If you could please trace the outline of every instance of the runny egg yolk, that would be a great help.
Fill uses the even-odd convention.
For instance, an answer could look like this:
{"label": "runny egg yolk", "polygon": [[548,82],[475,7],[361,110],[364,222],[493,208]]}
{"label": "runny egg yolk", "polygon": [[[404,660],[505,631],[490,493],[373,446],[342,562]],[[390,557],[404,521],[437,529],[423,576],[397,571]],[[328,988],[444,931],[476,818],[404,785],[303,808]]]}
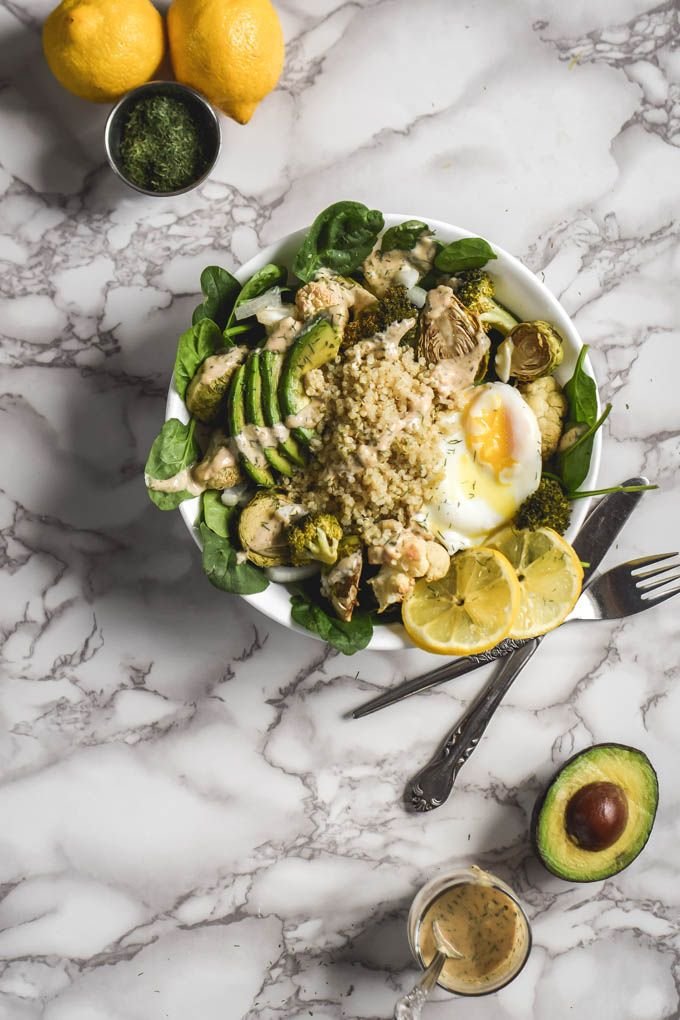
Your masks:
{"label": "runny egg yolk", "polygon": [[473,545],[482,544],[492,531],[512,520],[524,499],[537,488],[541,475],[541,440],[539,426],[533,411],[513,387],[502,383],[493,383],[473,388],[464,409],[441,417],[445,464],[444,475],[431,502],[424,507],[418,519],[451,551]]}
{"label": "runny egg yolk", "polygon": [[467,445],[474,460],[489,468],[500,481],[505,481],[517,462],[514,452],[516,448],[512,416],[507,405],[498,392],[488,390],[467,406],[465,416],[465,433]]}

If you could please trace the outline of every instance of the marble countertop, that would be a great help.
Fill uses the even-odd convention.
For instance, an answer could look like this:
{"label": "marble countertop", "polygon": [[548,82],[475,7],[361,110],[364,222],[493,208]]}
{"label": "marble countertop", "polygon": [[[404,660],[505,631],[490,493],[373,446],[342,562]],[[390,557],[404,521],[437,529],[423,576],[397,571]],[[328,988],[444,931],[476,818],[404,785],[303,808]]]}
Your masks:
{"label": "marble countertop", "polygon": [[[680,794],[678,746],[680,699],[678,603],[618,624],[572,625],[550,637],[517,683],[444,807],[424,817],[405,813],[403,785],[485,682],[483,672],[356,723],[342,716],[377,690],[432,664],[424,653],[365,653],[346,659],[283,629],[209,586],[178,514],[158,514],[145,496],[141,467],[161,419],[176,340],[194,303],[200,268],[215,262],[234,267],[341,196],[458,223],[509,248],[548,283],[589,343],[605,396],[615,404],[604,438],[603,484],[644,472],[661,486],[647,496],[607,562],[678,547],[680,452],[679,376],[680,58],[677,3],[642,0],[460,0],[278,0],[288,44],[284,78],[245,129],[225,120],[223,156],[208,183],[176,200],[145,199],[124,189],[105,165],[101,133],[107,109],[75,100],[55,85],[41,59],[39,28],[52,0],[0,0],[0,331],[2,335],[0,651],[0,1020],[279,1020],[386,1017],[417,974],[406,943],[405,916],[416,888],[445,866],[476,862],[496,870],[519,891],[534,925],[534,952],[519,979],[496,996],[455,1004],[441,992],[426,1013],[433,1020],[457,1013],[481,1020],[559,1020],[586,1015],[605,1020],[656,1020],[680,1016]],[[661,806],[650,844],[631,868],[605,883],[573,885],[549,876],[531,854],[527,828],[536,796],[550,773],[574,751],[604,739],[633,744],[648,753],[660,776]]]}

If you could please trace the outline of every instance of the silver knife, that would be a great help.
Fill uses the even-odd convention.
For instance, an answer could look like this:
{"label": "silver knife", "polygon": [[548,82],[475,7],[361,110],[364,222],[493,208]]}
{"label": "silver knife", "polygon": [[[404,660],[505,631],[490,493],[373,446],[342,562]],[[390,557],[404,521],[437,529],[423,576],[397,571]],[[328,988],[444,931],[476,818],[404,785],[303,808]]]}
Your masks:
{"label": "silver knife", "polygon": [[[587,587],[602,559],[613,543],[644,492],[622,492],[618,491],[604,496],[587,517],[572,546],[584,565],[583,588]],[[370,700],[352,713],[352,718],[358,719],[404,699],[414,694],[466,674],[475,669],[505,656],[525,646],[527,642],[522,640],[507,639],[491,650],[475,655],[454,659],[427,673],[403,682],[390,690]],[[621,486],[627,487],[648,486],[650,481],[642,476],[624,481]]]}
{"label": "silver knife", "polygon": [[[448,735],[439,750],[408,784],[411,806],[418,811],[428,811],[440,806],[448,797],[459,773],[481,739],[498,706],[516,678],[539,647],[543,636],[528,640],[506,658],[482,691]],[[600,503],[589,517],[573,546],[580,556],[589,555],[588,567],[584,569],[584,586],[591,581],[595,571],[641,497],[642,492],[628,494],[619,492],[612,494]],[[578,542],[585,530],[586,535],[583,541]]]}

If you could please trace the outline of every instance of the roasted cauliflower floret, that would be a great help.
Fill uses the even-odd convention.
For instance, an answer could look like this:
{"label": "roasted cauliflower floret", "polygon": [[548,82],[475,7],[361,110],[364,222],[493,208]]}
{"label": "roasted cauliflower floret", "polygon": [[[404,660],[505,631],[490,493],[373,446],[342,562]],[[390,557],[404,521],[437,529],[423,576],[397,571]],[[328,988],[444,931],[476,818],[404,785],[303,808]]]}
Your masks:
{"label": "roasted cauliflower floret", "polygon": [[370,582],[379,605],[378,611],[382,612],[391,604],[400,602],[412,592],[417,579],[438,580],[448,572],[450,561],[449,555],[443,547],[425,536],[405,528],[397,521],[387,520],[380,525],[381,532],[376,541],[368,550],[368,559],[371,564],[381,565],[381,570]]}
{"label": "roasted cauliflower floret", "polygon": [[306,321],[322,311],[328,312],[335,327],[342,331],[348,323],[351,309],[356,315],[377,301],[375,297],[355,281],[332,273],[323,269],[317,274],[316,278],[299,289],[295,297],[297,311],[300,318]]}
{"label": "roasted cauliflower floret", "polygon": [[559,384],[553,376],[548,375],[520,385],[519,391],[534,413],[538,422],[541,435],[541,453],[543,461],[547,460],[557,451],[560,441],[568,408],[567,400]]}
{"label": "roasted cauliflower floret", "polygon": [[390,605],[400,603],[411,594],[415,586],[416,580],[406,574],[388,567],[383,567],[375,578],[369,581],[378,605],[378,612],[382,614]]}
{"label": "roasted cauliflower floret", "polygon": [[309,563],[315,560],[328,565],[334,564],[337,560],[339,543],[343,536],[342,528],[337,519],[331,514],[309,514],[293,524],[288,534],[288,541],[291,549],[292,561],[295,565],[301,565]]}
{"label": "roasted cauliflower floret", "polygon": [[209,443],[202,460],[194,466],[191,473],[196,483],[208,489],[220,490],[232,487],[243,480],[238,461],[232,450],[229,437],[222,430],[216,430],[210,437]]}

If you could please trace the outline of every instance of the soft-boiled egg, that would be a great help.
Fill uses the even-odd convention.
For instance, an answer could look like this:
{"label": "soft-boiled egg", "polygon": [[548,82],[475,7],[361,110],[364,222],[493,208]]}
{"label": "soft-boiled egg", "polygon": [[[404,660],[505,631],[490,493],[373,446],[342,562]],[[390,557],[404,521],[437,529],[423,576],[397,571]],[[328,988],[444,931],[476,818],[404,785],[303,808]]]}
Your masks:
{"label": "soft-boiled egg", "polygon": [[513,387],[498,382],[470,388],[468,400],[462,410],[441,416],[445,472],[436,494],[417,517],[425,527],[438,537],[451,553],[459,549],[482,544],[490,533],[513,518],[524,499],[538,488],[542,472],[540,430],[533,411]]}

